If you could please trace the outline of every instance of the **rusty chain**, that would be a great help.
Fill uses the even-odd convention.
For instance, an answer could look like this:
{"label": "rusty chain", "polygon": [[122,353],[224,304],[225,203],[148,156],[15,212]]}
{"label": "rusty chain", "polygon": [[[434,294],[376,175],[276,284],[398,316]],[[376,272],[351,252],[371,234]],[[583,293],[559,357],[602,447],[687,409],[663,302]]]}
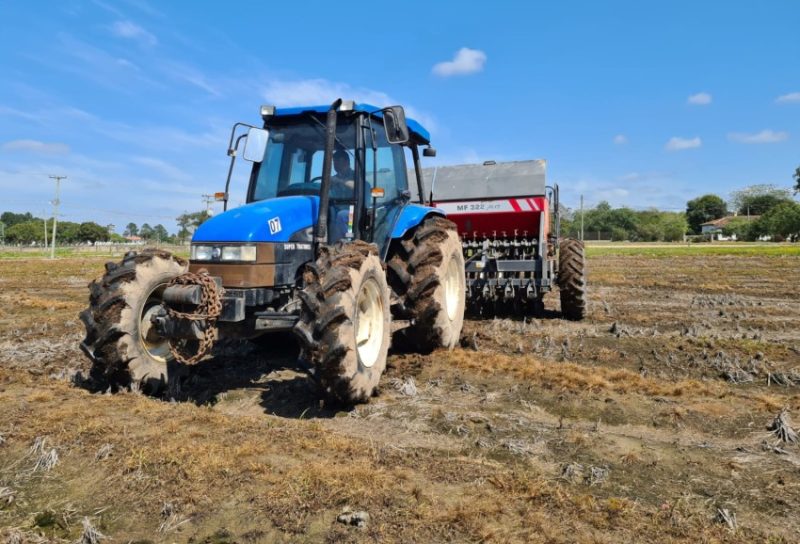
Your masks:
{"label": "rusty chain", "polygon": [[216,322],[222,310],[222,293],[212,278],[204,271],[197,273],[188,272],[176,277],[170,282],[169,286],[178,285],[199,285],[201,289],[201,300],[193,312],[182,312],[167,306],[167,311],[172,318],[194,321],[206,321],[205,329],[195,352],[187,347],[188,341],[181,339],[169,339],[170,351],[177,361],[184,364],[193,364],[197,362],[210,352],[218,336],[218,330],[216,326]]}

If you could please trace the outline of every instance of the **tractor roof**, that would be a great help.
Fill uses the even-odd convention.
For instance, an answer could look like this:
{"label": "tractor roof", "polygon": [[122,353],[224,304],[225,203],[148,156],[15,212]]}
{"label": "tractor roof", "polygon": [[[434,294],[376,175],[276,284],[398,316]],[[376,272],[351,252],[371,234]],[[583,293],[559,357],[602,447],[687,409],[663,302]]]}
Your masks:
{"label": "tractor roof", "polygon": [[[330,105],[318,105],[316,106],[305,106],[282,108],[276,108],[274,116],[278,117],[285,116],[293,116],[302,114],[306,112],[325,113],[330,109]],[[430,143],[430,133],[419,123],[413,119],[407,117],[406,119],[408,128],[411,133],[413,138],[419,143],[426,144]],[[381,108],[369,104],[357,103],[354,106],[353,111],[369,113],[375,112]],[[374,114],[378,117],[382,117],[382,113],[378,112]]]}

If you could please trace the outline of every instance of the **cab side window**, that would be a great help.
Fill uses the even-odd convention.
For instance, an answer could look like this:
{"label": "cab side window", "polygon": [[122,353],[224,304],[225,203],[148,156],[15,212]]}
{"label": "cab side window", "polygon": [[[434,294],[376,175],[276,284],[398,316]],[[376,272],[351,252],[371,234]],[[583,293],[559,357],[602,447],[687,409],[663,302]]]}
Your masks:
{"label": "cab side window", "polygon": [[[381,127],[376,127],[376,134],[377,154],[368,146],[366,151],[365,178],[366,183],[371,189],[373,185],[384,190],[384,196],[378,199],[378,203],[389,202],[397,198],[401,192],[407,190],[408,185],[404,155],[402,146],[389,144]],[[367,205],[372,202],[368,198]]]}

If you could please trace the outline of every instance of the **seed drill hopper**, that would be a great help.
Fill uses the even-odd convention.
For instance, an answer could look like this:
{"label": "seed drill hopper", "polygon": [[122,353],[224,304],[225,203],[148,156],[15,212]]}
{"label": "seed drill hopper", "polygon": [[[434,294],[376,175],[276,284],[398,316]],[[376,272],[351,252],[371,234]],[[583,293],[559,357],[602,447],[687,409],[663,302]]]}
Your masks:
{"label": "seed drill hopper", "polygon": [[560,238],[559,187],[545,183],[546,163],[543,159],[500,163],[489,161],[479,164],[426,168],[424,177],[429,188],[431,204],[446,212],[448,218],[456,224],[461,241],[466,265],[467,309],[472,315],[490,316],[501,314],[518,316],[538,314],[544,310],[543,296],[555,287],[559,286],[562,314],[568,319],[584,319],[586,312],[586,287],[584,250],[583,243],[577,240]]}

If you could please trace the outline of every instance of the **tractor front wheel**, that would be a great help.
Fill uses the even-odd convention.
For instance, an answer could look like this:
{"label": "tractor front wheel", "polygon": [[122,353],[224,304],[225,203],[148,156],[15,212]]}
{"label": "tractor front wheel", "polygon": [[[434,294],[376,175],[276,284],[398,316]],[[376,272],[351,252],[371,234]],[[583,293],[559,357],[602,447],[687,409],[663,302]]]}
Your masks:
{"label": "tractor front wheel", "polygon": [[333,246],[321,248],[319,258],[313,266],[308,266],[303,277],[305,287],[300,294],[302,306],[300,319],[294,329],[303,347],[303,355],[313,366],[318,381],[328,397],[346,405],[367,401],[374,394],[385,367],[390,342],[391,322],[389,291],[384,270],[375,245],[360,241],[338,243]]}
{"label": "tractor front wheel", "polygon": [[152,325],[151,316],[161,308],[163,291],[171,280],[187,271],[187,262],[162,250],[146,249],[140,252],[128,252],[120,263],[110,262],[106,264],[106,274],[90,284],[89,307],[79,315],[86,328],[86,336],[80,347],[93,362],[90,376],[97,386],[114,390],[122,388],[136,388],[153,395],[160,393],[168,384],[171,368],[177,364],[171,354],[168,340],[159,336]]}

